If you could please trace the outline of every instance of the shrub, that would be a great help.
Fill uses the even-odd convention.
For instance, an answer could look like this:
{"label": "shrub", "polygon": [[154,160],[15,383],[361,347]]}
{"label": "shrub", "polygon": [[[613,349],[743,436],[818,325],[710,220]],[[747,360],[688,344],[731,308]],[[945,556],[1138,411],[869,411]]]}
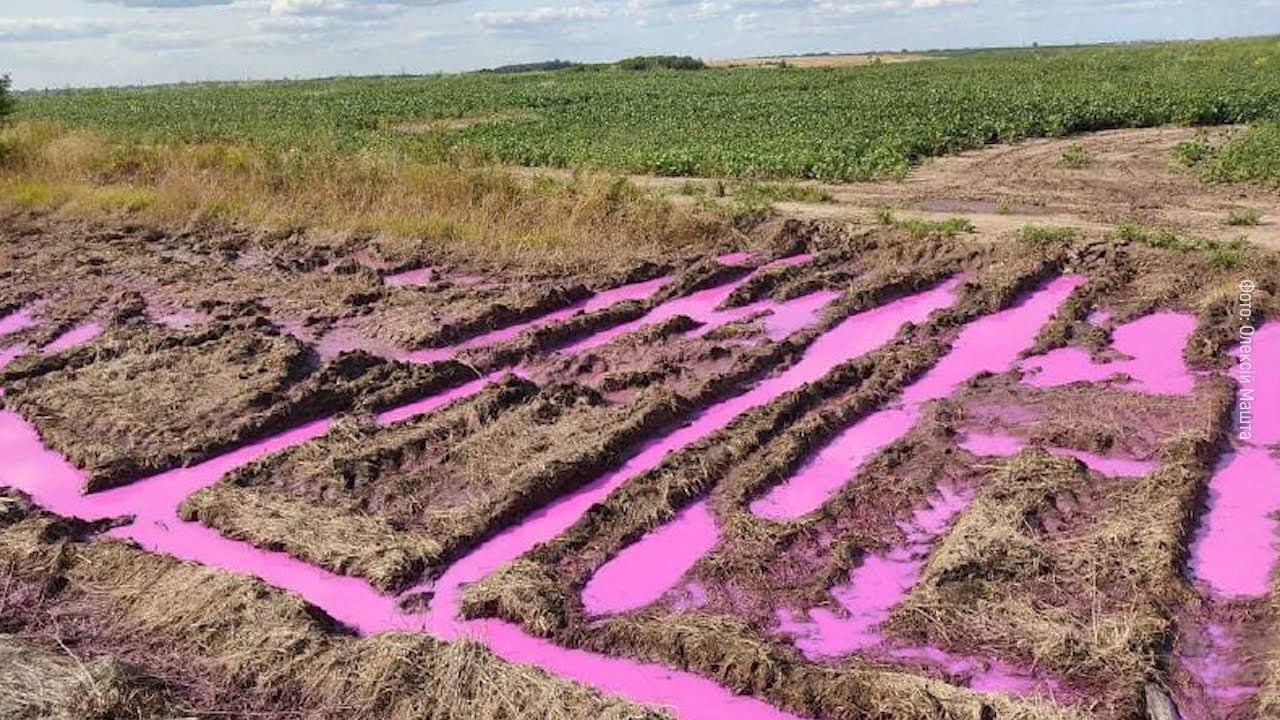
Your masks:
{"label": "shrub", "polygon": [[1034,244],[1045,244],[1072,241],[1080,236],[1079,230],[1071,227],[1059,226],[1026,225],[1020,232],[1020,236],[1023,241]]}
{"label": "shrub", "polygon": [[1255,208],[1243,207],[1239,207],[1231,210],[1225,221],[1227,225],[1234,226],[1255,226],[1260,224],[1262,217],[1262,213]]}
{"label": "shrub", "polygon": [[0,121],[2,121],[14,110],[14,101],[10,91],[11,83],[11,79],[7,74],[0,77]]}
{"label": "shrub", "polygon": [[660,69],[683,70],[701,70],[707,67],[701,60],[688,56],[660,55],[662,56],[637,56],[621,60],[616,63],[620,69],[636,71]]}
{"label": "shrub", "polygon": [[1062,164],[1069,169],[1082,169],[1088,167],[1092,164],[1092,157],[1088,150],[1082,145],[1077,143],[1070,146],[1062,152]]}

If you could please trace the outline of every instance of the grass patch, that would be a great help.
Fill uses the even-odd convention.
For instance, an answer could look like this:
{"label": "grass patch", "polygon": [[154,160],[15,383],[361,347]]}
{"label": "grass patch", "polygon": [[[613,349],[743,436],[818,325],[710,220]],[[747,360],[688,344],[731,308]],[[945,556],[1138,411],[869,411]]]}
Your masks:
{"label": "grass patch", "polygon": [[1174,229],[1166,227],[1150,227],[1135,223],[1123,223],[1112,230],[1109,236],[1112,240],[1135,243],[1185,253],[1200,253],[1208,257],[1212,265],[1220,269],[1232,269],[1244,263],[1253,248],[1246,237],[1241,236],[1225,241],[1221,241],[1194,235],[1179,235]]}
{"label": "grass patch", "polygon": [[953,237],[961,234],[975,232],[976,228],[969,219],[961,217],[951,217],[939,220],[931,220],[919,218],[910,218],[898,221],[894,224],[915,239]]}
{"label": "grass patch", "polygon": [[[302,226],[379,233],[446,255],[463,256],[499,264],[546,270],[599,269],[601,256],[621,266],[668,256],[678,248],[700,247],[729,232],[725,215],[679,206],[619,176],[582,172],[566,177],[524,177],[485,162],[459,158],[451,162],[410,161],[390,151],[355,154],[337,151],[278,152],[241,145],[210,143],[142,144],[42,123],[20,122],[0,130],[0,200],[26,209],[72,209],[82,214],[127,212],[156,222],[179,224],[198,217],[282,227]],[[757,197],[787,197],[784,185],[754,191]]]}
{"label": "grass patch", "polygon": [[1241,207],[1231,210],[1224,223],[1230,226],[1256,226],[1261,223],[1262,215],[1261,211],[1254,208]]}
{"label": "grass patch", "polygon": [[1092,154],[1081,144],[1077,143],[1070,146],[1061,153],[1061,164],[1068,169],[1083,169],[1089,167],[1093,164],[1094,160]]}
{"label": "grass patch", "polygon": [[1238,182],[1249,183],[1280,190],[1280,122],[1273,121],[1260,123],[1216,146],[1203,138],[1181,143],[1173,151],[1175,164],[1191,172],[1207,182]]}
{"label": "grass patch", "polygon": [[1080,237],[1080,230],[1074,227],[1060,226],[1029,225],[1022,228],[1019,233],[1019,237],[1022,241],[1034,244],[1048,244],[1071,241]]}

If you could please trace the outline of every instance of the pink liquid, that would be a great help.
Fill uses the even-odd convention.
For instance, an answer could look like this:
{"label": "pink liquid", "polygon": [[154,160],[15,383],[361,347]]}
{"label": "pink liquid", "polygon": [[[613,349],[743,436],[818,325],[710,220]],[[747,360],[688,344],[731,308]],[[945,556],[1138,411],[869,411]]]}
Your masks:
{"label": "pink liquid", "polygon": [[1223,597],[1261,597],[1267,593],[1269,577],[1276,560],[1276,522],[1271,515],[1280,510],[1280,462],[1262,448],[1245,447],[1223,459],[1210,482],[1207,514],[1192,546],[1191,570],[1195,576],[1206,583],[1215,595]]}
{"label": "pink liquid", "polygon": [[[697,332],[704,333],[712,329],[762,313],[767,313],[763,321],[767,333],[771,339],[779,340],[799,328],[812,324],[819,310],[839,294],[831,291],[819,291],[806,296],[778,303],[766,300],[735,308],[717,309],[747,278],[730,283],[698,291],[663,303],[635,321],[619,325],[573,343],[563,348],[562,352],[577,352],[605,344],[620,336],[682,314],[704,324]],[[786,258],[768,263],[758,268],[756,272],[780,265],[804,262],[812,258],[808,256],[796,256],[802,259]]]}
{"label": "pink liquid", "polygon": [[430,348],[401,354],[400,359],[419,363],[436,362],[450,358],[461,349],[487,346],[510,340],[526,330],[568,319],[579,313],[598,311],[623,301],[649,298],[667,282],[668,278],[655,279],[604,290],[583,301],[536,318],[487,333],[450,348]]}
{"label": "pink liquid", "polygon": [[1130,359],[1106,363],[1095,363],[1089,354],[1077,348],[1061,348],[1023,362],[1023,369],[1031,373],[1026,381],[1030,384],[1041,387],[1058,386],[1080,381],[1098,382],[1123,373],[1134,379],[1121,387],[1150,393],[1187,394],[1194,389],[1194,377],[1188,370],[1183,360],[1183,350],[1198,321],[1193,316],[1169,312],[1157,312],[1143,317],[1116,328],[1112,334],[1114,348]]}
{"label": "pink liquid", "polygon": [[746,264],[752,257],[751,253],[743,251],[738,251],[720,255],[715,258],[717,262],[723,265],[728,265],[733,266]]}
{"label": "pink liquid", "polygon": [[906,435],[915,423],[921,403],[950,395],[957,386],[982,371],[995,372],[1008,370],[1023,350],[1034,342],[1035,335],[1060,304],[1084,279],[1077,277],[1057,278],[1014,307],[979,319],[964,328],[954,342],[951,352],[920,379],[906,389],[903,396],[904,406],[878,411],[849,427],[790,478],[753,503],[750,509],[759,516],[777,520],[792,519],[816,510],[841,488],[865,460]]}
{"label": "pink liquid", "polygon": [[[586,610],[593,615],[615,614],[639,608],[657,600],[667,589],[675,585],[697,560],[714,547],[719,538],[718,528],[704,500],[679,511],[672,521],[626,548],[597,571],[583,590],[582,597]],[[633,582],[642,578],[640,583]]]}
{"label": "pink liquid", "polygon": [[[1085,451],[1066,448],[1045,448],[1051,453],[1075,458],[1080,460],[1088,467],[1102,474],[1117,477],[1139,477],[1154,471],[1158,466],[1158,462],[1105,456]],[[970,435],[960,444],[963,448],[977,455],[1008,457],[1020,452],[1027,446],[1021,439],[1004,435]]]}
{"label": "pink liquid", "polygon": [[384,285],[395,287],[420,286],[430,284],[435,278],[435,274],[432,268],[425,267],[386,275],[382,279]]}
{"label": "pink liquid", "polygon": [[24,308],[0,318],[0,336],[11,334],[27,328],[34,327],[36,323],[29,309]]}
{"label": "pink liquid", "polygon": [[15,359],[25,353],[28,349],[24,344],[10,347],[0,348],[0,370],[2,370]]}
{"label": "pink liquid", "polygon": [[937,495],[925,506],[914,511],[912,520],[899,526],[907,536],[908,542],[883,555],[869,555],[850,575],[849,584],[832,588],[831,595],[845,612],[839,615],[825,607],[809,610],[809,620],[805,622],[786,610],[779,612],[780,631],[798,636],[795,645],[810,659],[840,656],[884,643],[884,637],[876,629],[916,582],[933,541],[969,503],[972,493],[940,487]]}
{"label": "pink liquid", "polygon": [[43,354],[50,355],[70,349],[94,339],[103,332],[103,327],[97,323],[89,323],[72,329],[61,335],[42,349]]}

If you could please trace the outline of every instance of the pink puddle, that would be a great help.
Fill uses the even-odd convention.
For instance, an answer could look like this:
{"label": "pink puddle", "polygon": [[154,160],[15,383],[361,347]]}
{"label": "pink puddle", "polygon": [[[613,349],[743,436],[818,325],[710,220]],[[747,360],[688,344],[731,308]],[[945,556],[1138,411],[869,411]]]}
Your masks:
{"label": "pink puddle", "polygon": [[1194,378],[1183,363],[1183,350],[1198,321],[1191,315],[1169,312],[1160,312],[1148,315],[1115,328],[1112,334],[1114,348],[1129,358],[1107,363],[1095,363],[1087,352],[1076,348],[1061,348],[1023,362],[1023,368],[1031,373],[1027,379],[1028,384],[1041,387],[1057,386],[1079,381],[1096,382],[1124,373],[1134,379],[1121,387],[1150,393],[1187,394],[1194,389]]}
{"label": "pink puddle", "polygon": [[888,617],[892,609],[916,582],[934,540],[968,504],[972,496],[968,491],[940,487],[937,495],[930,499],[928,505],[915,511],[911,520],[899,526],[908,538],[908,542],[883,555],[869,555],[850,575],[849,584],[832,588],[831,595],[847,614],[840,616],[825,607],[809,610],[809,621],[803,621],[787,610],[779,611],[780,631],[796,635],[796,646],[810,659],[836,657],[884,643],[884,638],[875,628]]}
{"label": "pink puddle", "polygon": [[11,346],[13,347],[0,348],[0,370],[2,370],[15,359],[23,354],[27,351],[27,346],[23,345]]}
{"label": "pink puddle", "polygon": [[1259,691],[1259,686],[1236,681],[1235,676],[1240,667],[1230,658],[1241,650],[1238,643],[1223,626],[1211,622],[1204,627],[1201,640],[1203,645],[1194,655],[1182,654],[1179,659],[1195,680],[1203,694],[1199,697],[1182,698],[1179,709],[1183,720],[1210,720],[1217,717],[1230,717],[1235,704]]}
{"label": "pink puddle", "polygon": [[950,352],[931,370],[904,391],[903,407],[883,409],[865,418],[846,429],[787,481],[776,486],[764,496],[752,503],[751,510],[759,516],[777,520],[793,519],[817,509],[842,487],[864,461],[908,433],[918,417],[918,408],[922,403],[950,395],[957,386],[982,371],[997,372],[1009,369],[1023,350],[1032,344],[1039,329],[1061,303],[1085,279],[1078,277],[1064,277],[1055,279],[1014,307],[979,319],[965,327],[957,337]]}
{"label": "pink puddle", "polygon": [[[1076,458],[1083,462],[1086,466],[1102,474],[1115,477],[1139,477],[1154,471],[1158,466],[1158,462],[1125,458],[1111,457],[1074,449],[1051,447],[1045,449],[1054,454]],[[1004,435],[977,435],[971,434],[961,443],[961,447],[977,455],[1008,457],[1022,451],[1027,446],[1020,438]]]}
{"label": "pink puddle", "polygon": [[425,267],[386,275],[382,278],[384,285],[395,287],[418,286],[427,285],[435,280],[435,273],[431,267]]}
{"label": "pink puddle", "polygon": [[1280,463],[1263,448],[1244,447],[1221,461],[1209,484],[1208,511],[1192,545],[1191,570],[1196,577],[1206,582],[1215,595],[1226,597],[1261,597],[1267,593],[1269,576],[1277,556],[1275,541],[1276,521],[1270,516],[1280,509]]}
{"label": "pink puddle", "polygon": [[11,334],[30,327],[34,327],[37,324],[31,314],[29,309],[24,308],[0,318],[0,336]]}
{"label": "pink puddle", "polygon": [[[581,593],[586,610],[593,615],[614,614],[640,608],[658,599],[665,590],[675,585],[697,560],[715,546],[719,538],[717,525],[704,500],[679,511],[672,521],[626,548],[596,572]],[[643,582],[637,587],[634,581],[641,578]]]}
{"label": "pink puddle", "polygon": [[94,321],[72,329],[61,335],[42,349],[43,354],[50,355],[70,349],[94,339],[103,332],[103,327]]}
{"label": "pink puddle", "polygon": [[[693,424],[699,435],[671,447],[675,449],[728,425],[737,416],[753,407],[764,404],[784,393],[820,378],[837,365],[862,355],[891,341],[904,322],[922,322],[934,311],[954,303],[957,280],[952,280],[931,291],[898,300],[850,317],[812,343],[799,361],[781,374],[766,380],[746,394],[709,408]],[[682,513],[599,569],[588,584],[596,598],[650,598],[644,604],[660,596],[673,586],[702,553],[688,559],[685,554],[690,548],[676,547],[676,543],[698,539],[705,545],[708,539],[702,518],[696,513]],[[628,551],[640,545],[645,549],[637,551],[642,559],[659,555],[686,558],[688,564],[677,573],[656,563],[636,563]],[[592,602],[597,613],[609,612],[607,600],[598,604],[584,597],[584,603]],[[707,549],[715,545],[713,536]],[[683,429],[671,437],[679,437]]]}
{"label": "pink puddle", "polygon": [[[830,291],[821,291],[780,303],[766,300],[741,307],[721,310],[717,309],[734,290],[744,282],[745,278],[734,282],[706,289],[663,303],[635,321],[619,325],[573,343],[563,348],[562,352],[575,352],[603,345],[622,335],[646,326],[681,315],[687,316],[703,324],[697,333],[704,333],[712,329],[759,314],[764,314],[763,322],[767,335],[774,340],[782,339],[799,328],[812,324],[821,308],[840,294]],[[807,262],[812,256],[795,256],[771,262],[757,268],[756,272],[780,265]]]}
{"label": "pink puddle", "polygon": [[668,278],[664,277],[604,290],[583,301],[557,311],[476,337],[452,348],[430,348],[402,354],[404,360],[421,363],[441,361],[453,356],[459,349],[487,346],[508,340],[529,329],[567,319],[579,313],[598,311],[623,301],[644,299],[650,297],[667,282]]}
{"label": "pink puddle", "polygon": [[[258,578],[303,597],[362,634],[396,630],[425,630],[449,641],[463,635],[475,637],[507,660],[533,664],[549,671],[640,702],[674,707],[685,720],[719,720],[727,710],[746,720],[798,720],[760,700],[737,696],[707,679],[663,667],[562,648],[546,640],[530,637],[513,625],[497,621],[466,622],[457,618],[460,584],[478,579],[563,531],[595,503],[626,480],[657,465],[670,450],[681,447],[728,423],[732,416],[695,423],[644,450],[616,472],[536,513],[478,548],[433,583],[435,599],[428,615],[400,615],[393,599],[380,595],[360,579],[339,576],[279,553],[268,552],[222,536],[198,524],[177,520],[176,505],[188,494],[217,480],[223,473],[263,455],[323,434],[326,423],[318,422],[190,468],[176,470],[126,487],[85,497],[79,494],[84,474],[41,445],[34,429],[13,413],[0,411],[0,455],[18,460],[0,467],[0,483],[27,491],[43,508],[88,520],[130,513],[137,515],[134,524],[111,531],[113,536],[131,538],[147,549]],[[436,407],[468,390],[461,388],[435,400]],[[406,409],[383,414],[384,422],[411,411]],[[757,395],[740,411],[769,400]],[[425,413],[430,403],[418,403],[412,410]]]}
{"label": "pink puddle", "polygon": [[747,263],[752,257],[751,253],[743,251],[737,251],[716,256],[715,260],[719,263],[725,265],[741,265]]}

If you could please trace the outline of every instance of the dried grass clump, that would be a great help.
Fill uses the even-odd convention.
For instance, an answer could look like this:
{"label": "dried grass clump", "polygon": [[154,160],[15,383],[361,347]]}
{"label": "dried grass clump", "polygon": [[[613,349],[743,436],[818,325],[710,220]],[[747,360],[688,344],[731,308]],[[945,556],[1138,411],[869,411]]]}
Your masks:
{"label": "dried grass clump", "polygon": [[113,658],[101,657],[82,659],[64,648],[55,651],[34,645],[9,635],[0,635],[0,716],[12,720],[161,720],[177,717],[170,708],[161,684]]}
{"label": "dried grass clump", "polygon": [[[470,641],[448,644],[420,635],[388,634],[362,640],[345,633],[320,611],[291,594],[271,588],[259,581],[140,551],[126,542],[78,539],[87,527],[36,512],[22,499],[18,511],[7,510],[0,526],[0,586],[8,594],[25,587],[38,588],[39,602],[16,604],[0,601],[0,622],[29,636],[53,636],[106,649],[174,686],[190,714],[302,714],[309,717],[398,720],[575,720],[588,717],[615,720],[666,720],[669,715],[620,701],[531,667],[509,664]],[[67,678],[67,666],[61,660],[46,677]],[[0,683],[20,681],[6,676]]]}
{"label": "dried grass clump", "polygon": [[501,168],[464,159],[451,163],[422,163],[388,152],[366,152],[357,156],[336,151],[282,152],[223,144],[131,144],[46,123],[22,122],[0,131],[4,156],[0,166],[0,198],[9,204],[40,210],[63,209],[76,215],[95,217],[122,215],[178,225],[197,219],[297,228],[315,227],[382,235],[381,244],[414,252],[428,246],[434,254],[522,268],[597,270],[604,264],[619,272],[641,260],[660,259],[734,237],[733,228],[725,216],[675,204],[616,175],[584,172],[550,184]]}

